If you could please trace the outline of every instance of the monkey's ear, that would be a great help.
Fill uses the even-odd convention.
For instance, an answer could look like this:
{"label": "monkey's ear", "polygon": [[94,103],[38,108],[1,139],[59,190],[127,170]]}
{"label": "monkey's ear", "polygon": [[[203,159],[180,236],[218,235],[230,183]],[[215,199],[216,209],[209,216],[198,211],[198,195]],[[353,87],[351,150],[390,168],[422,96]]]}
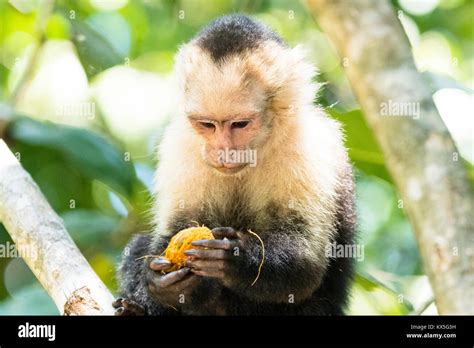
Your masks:
{"label": "monkey's ear", "polygon": [[192,76],[192,73],[196,67],[197,67],[201,64],[200,60],[202,60],[204,53],[198,46],[190,43],[181,46],[175,58],[175,63],[174,68],[175,72],[178,77],[180,86],[185,89],[187,75],[188,76]]}
{"label": "monkey's ear", "polygon": [[263,72],[263,84],[274,96],[273,100],[274,104],[283,105],[292,104],[296,105],[307,104],[312,104],[315,95],[319,86],[312,81],[317,71],[314,66],[306,61],[304,50],[300,45],[292,48],[283,47],[273,42],[267,42],[257,53],[252,60],[252,64],[255,70]]}
{"label": "monkey's ear", "polygon": [[[302,45],[298,45],[290,50],[290,65],[289,66],[293,67],[291,77],[291,83],[295,90],[302,90],[301,97],[304,98],[308,98],[312,100],[314,99],[315,94],[317,94],[321,86],[322,85],[313,81],[314,77],[319,74],[318,68],[309,62],[306,57],[307,55],[307,50]],[[303,85],[305,87],[303,90]]]}
{"label": "monkey's ear", "polygon": [[198,53],[199,49],[197,46],[190,44],[186,44],[181,46],[176,56],[175,60],[175,64],[178,65],[192,65],[194,62],[193,56],[196,57]]}
{"label": "monkey's ear", "polygon": [[318,68],[308,62],[307,55],[308,50],[302,45],[298,45],[290,50],[291,59],[293,63],[297,67],[301,74],[309,80],[313,80],[314,76],[319,74]]}
{"label": "monkey's ear", "polygon": [[305,51],[301,45],[291,48],[285,47],[273,41],[268,41],[249,58],[252,65],[257,71],[263,72],[264,78],[267,82],[267,84],[279,89],[298,79],[307,83],[312,81],[312,79],[316,73],[315,67],[306,61]]}

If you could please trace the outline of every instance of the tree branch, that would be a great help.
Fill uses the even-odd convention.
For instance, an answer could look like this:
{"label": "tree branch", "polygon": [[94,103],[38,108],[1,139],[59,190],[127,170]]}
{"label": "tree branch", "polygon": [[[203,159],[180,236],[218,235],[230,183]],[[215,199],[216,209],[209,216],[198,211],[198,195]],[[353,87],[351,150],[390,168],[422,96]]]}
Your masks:
{"label": "tree branch", "polygon": [[[345,62],[346,72],[363,111],[368,124],[372,128],[386,158],[386,164],[397,186],[414,229],[425,268],[432,286],[438,310],[441,314],[451,314],[474,313],[474,225],[472,214],[474,205],[472,192],[464,166],[450,135],[441,119],[433,102],[429,88],[416,69],[407,38],[389,2],[376,0],[343,1],[339,0],[307,0],[309,7]],[[382,108],[392,103],[409,103],[420,108],[419,117],[405,117],[383,116]]]}
{"label": "tree branch", "polygon": [[110,314],[114,313],[112,306],[113,296],[92,269],[67,232],[62,221],[52,209],[29,174],[24,170],[4,142],[0,138],[0,220],[4,225],[27,264],[52,298],[61,313],[68,315],[89,315]]}

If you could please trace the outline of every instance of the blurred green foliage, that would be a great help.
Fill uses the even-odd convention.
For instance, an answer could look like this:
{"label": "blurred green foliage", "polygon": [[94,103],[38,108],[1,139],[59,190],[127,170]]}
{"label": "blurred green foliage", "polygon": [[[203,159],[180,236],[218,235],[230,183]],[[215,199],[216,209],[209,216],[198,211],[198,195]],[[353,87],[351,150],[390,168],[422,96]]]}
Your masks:
{"label": "blurred green foliage", "polygon": [[135,174],[132,164],[128,161],[123,160],[124,154],[105,139],[97,134],[90,132],[85,132],[81,129],[57,124],[43,122],[39,122],[29,118],[15,118],[9,125],[8,131],[9,135],[13,140],[29,146],[49,149],[61,157],[61,162],[65,162],[79,171],[91,179],[96,178],[107,184],[116,191],[126,195],[131,195]]}
{"label": "blurred green foliage", "polygon": [[[224,14],[242,12],[255,16],[270,25],[292,45],[303,44],[308,52],[308,57],[321,69],[317,81],[326,82],[317,99],[331,115],[343,124],[350,156],[356,169],[359,224],[359,243],[364,246],[364,259],[360,260],[352,297],[351,314],[399,314],[416,313],[429,303],[431,295],[423,271],[413,234],[379,148],[352,94],[338,58],[327,40],[301,1],[269,0],[128,0],[58,0],[51,11],[45,8],[45,2],[30,0],[0,0],[0,135],[5,138],[39,186],[56,212],[60,214],[73,238],[100,277],[112,290],[116,290],[115,269],[121,251],[131,234],[150,229],[149,214],[156,146],[167,120],[173,113],[174,105],[169,105],[167,76],[171,73],[174,54],[182,43],[188,40],[211,19]],[[474,57],[472,20],[474,3],[470,0],[438,1],[430,12],[414,14],[400,2],[392,0],[395,10],[401,11],[412,26],[408,35],[420,59],[437,55],[424,46],[434,43],[441,46],[446,41],[452,63],[447,74],[428,70],[434,92],[446,86],[468,90],[472,87]],[[0,314],[54,314],[58,311],[21,259],[0,258]],[[162,90],[154,92],[158,101],[154,108],[145,103],[151,98],[142,96],[148,86],[164,86]],[[94,104],[96,117],[88,119],[80,107]],[[64,115],[57,107],[78,104],[77,111]],[[0,224],[0,243],[12,242]],[[129,136],[142,123],[141,131],[135,136]],[[154,114],[156,108],[162,117],[158,123]],[[68,61],[53,61],[58,57],[67,57]],[[472,174],[472,163],[465,161]],[[112,98],[106,99],[112,87]],[[120,119],[116,110],[124,112]],[[424,50],[415,47],[417,41]]]}

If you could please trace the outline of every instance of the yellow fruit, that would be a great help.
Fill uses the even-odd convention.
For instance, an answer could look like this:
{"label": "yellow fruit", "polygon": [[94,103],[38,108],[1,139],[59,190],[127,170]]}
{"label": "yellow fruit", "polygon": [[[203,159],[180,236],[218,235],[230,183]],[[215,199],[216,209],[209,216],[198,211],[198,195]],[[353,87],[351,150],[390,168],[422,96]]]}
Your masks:
{"label": "yellow fruit", "polygon": [[184,266],[186,261],[189,257],[184,254],[184,250],[195,249],[205,249],[205,247],[201,247],[192,245],[191,242],[197,240],[211,240],[215,239],[210,229],[204,226],[200,227],[193,227],[182,230],[173,236],[170,241],[165,251],[165,257],[173,264],[172,268],[167,270],[167,272],[174,271]]}

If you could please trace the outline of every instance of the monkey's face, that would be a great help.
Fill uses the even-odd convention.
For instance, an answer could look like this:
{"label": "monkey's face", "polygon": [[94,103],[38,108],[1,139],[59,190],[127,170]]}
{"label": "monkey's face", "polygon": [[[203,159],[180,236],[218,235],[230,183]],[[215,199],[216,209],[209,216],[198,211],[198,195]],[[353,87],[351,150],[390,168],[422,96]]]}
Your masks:
{"label": "monkey's face", "polygon": [[257,151],[266,140],[268,129],[268,121],[265,110],[268,99],[264,89],[243,57],[236,57],[220,64],[215,64],[210,57],[202,52],[192,57],[185,69],[184,94],[183,102],[187,119],[201,146],[200,152],[203,160],[211,167],[223,174],[235,174],[247,167],[252,167],[256,165]]}
{"label": "monkey's face", "polygon": [[235,174],[248,166],[256,165],[256,149],[252,147],[262,127],[262,120],[259,114],[241,114],[227,116],[220,118],[213,118],[196,115],[189,116],[189,120],[193,128],[202,139],[202,155],[205,162],[223,174]]}

